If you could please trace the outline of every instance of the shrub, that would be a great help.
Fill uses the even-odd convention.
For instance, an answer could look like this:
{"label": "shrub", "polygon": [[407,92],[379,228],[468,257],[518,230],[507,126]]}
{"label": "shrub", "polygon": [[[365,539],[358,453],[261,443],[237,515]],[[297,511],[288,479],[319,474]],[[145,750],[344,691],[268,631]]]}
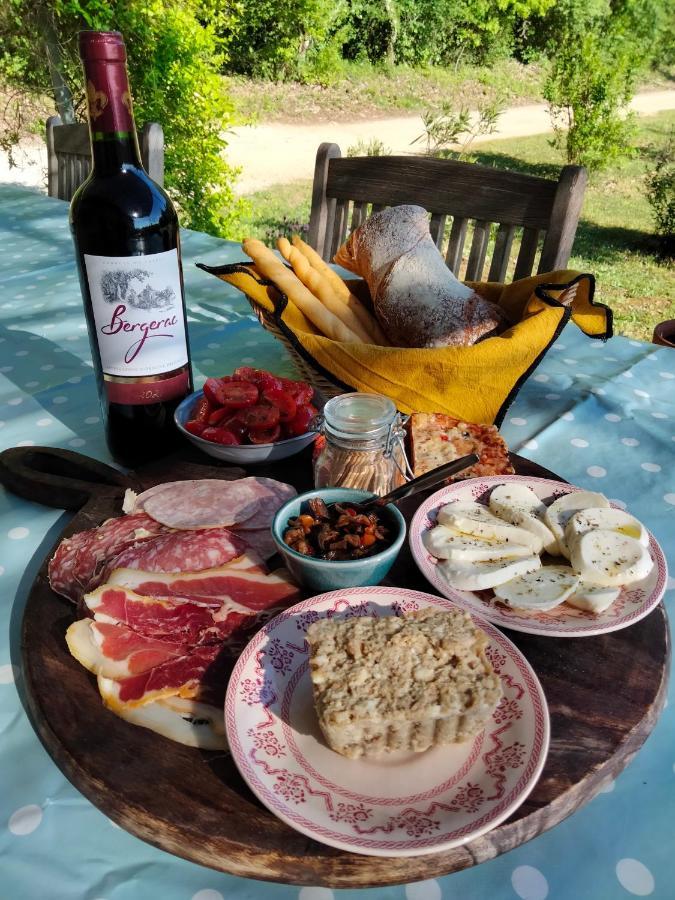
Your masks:
{"label": "shrub", "polygon": [[468,151],[476,137],[492,134],[497,130],[497,122],[505,106],[498,100],[482,102],[474,115],[468,107],[463,105],[457,111],[451,102],[443,103],[439,109],[427,109],[423,114],[424,133],[417,137],[412,143],[426,141],[425,153],[428,155],[472,161]]}
{"label": "shrub", "polygon": [[50,78],[43,41],[34,38],[51,28],[60,47],[62,73],[72,92],[78,117],[83,118],[85,108],[82,73],[77,52],[77,32],[84,28],[121,31],[125,37],[137,122],[160,121],[165,135],[165,187],[179,208],[183,225],[225,236],[239,210],[231,189],[234,173],[220,156],[226,145],[223,134],[231,122],[232,110],[219,70],[225,61],[224,50],[215,28],[222,25],[222,14],[211,11],[200,0],[98,0],[84,4],[74,0],[57,0],[53,3],[30,0],[13,0],[0,9],[0,37],[3,43],[0,71],[7,81],[37,94],[50,93]]}
{"label": "shrub", "polygon": [[359,139],[356,144],[348,146],[346,153],[347,157],[355,157],[364,156],[375,157],[391,155],[392,151],[381,139],[374,137],[367,141],[363,139]]}
{"label": "shrub", "polygon": [[675,258],[675,128],[671,128],[670,133],[664,145],[658,148],[651,148],[650,155],[653,161],[653,166],[647,173],[646,179],[647,197],[652,208],[656,226],[656,232],[660,239],[662,255],[666,258]]}

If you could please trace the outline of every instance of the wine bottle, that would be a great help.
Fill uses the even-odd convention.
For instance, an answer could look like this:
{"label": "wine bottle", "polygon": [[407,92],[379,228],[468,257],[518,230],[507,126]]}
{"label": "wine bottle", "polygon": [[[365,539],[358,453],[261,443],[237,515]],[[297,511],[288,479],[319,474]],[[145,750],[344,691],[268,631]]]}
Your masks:
{"label": "wine bottle", "polygon": [[92,155],[92,172],[73,197],[70,209],[70,226],[74,241],[87,324],[108,446],[114,458],[127,466],[167,454],[180,439],[172,417],[177,403],[193,389],[187,332],[178,220],[173,204],[163,189],[148,176],[141,163],[126,65],[126,51],[121,33],[86,31],[79,33],[79,46],[85,77]]}

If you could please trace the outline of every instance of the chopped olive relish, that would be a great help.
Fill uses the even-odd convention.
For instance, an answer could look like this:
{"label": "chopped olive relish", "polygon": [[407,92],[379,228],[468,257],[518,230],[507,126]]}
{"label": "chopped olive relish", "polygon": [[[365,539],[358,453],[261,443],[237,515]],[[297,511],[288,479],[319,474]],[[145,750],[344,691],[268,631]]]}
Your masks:
{"label": "chopped olive relish", "polygon": [[376,513],[359,513],[358,509],[345,503],[335,503],[328,506],[319,498],[313,498],[307,502],[308,511],[290,519],[283,536],[285,543],[292,549],[301,554],[327,560],[342,561],[354,560],[373,555],[385,549],[391,542],[388,528],[384,526]]}

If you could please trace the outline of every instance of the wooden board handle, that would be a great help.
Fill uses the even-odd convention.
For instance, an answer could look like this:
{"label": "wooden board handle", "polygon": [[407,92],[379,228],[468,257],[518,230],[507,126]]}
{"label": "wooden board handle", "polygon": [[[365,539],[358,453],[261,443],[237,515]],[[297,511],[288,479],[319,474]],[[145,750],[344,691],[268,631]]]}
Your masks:
{"label": "wooden board handle", "polygon": [[139,489],[139,484],[131,477],[108,465],[76,452],[58,448],[33,446],[11,448],[0,453],[0,481],[6,489],[26,499],[52,507],[64,509],[80,509],[92,495],[115,488],[119,491],[126,488]]}

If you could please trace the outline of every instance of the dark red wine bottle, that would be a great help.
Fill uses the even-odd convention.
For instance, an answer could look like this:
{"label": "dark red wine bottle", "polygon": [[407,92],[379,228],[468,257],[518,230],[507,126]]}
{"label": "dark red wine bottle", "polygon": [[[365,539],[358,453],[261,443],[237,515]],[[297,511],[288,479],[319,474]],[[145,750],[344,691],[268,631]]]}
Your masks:
{"label": "dark red wine bottle", "polygon": [[168,453],[180,439],[172,418],[177,403],[192,390],[192,385],[177,215],[168,194],[148,176],[141,163],[126,66],[126,48],[120,33],[84,31],[78,37],[85,78],[93,163],[91,173],[72,198],[70,217],[92,353],[109,449],[116,460],[130,466]]}

